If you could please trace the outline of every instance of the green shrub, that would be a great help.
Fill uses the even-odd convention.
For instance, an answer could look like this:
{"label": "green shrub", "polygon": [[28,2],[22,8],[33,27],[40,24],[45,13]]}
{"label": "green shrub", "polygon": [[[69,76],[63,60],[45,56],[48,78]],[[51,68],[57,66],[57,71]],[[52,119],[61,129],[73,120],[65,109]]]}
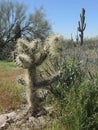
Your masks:
{"label": "green shrub", "polygon": [[75,83],[69,92],[66,97],[67,101],[66,108],[67,111],[66,116],[66,120],[70,127],[70,130],[97,130],[98,128],[98,83],[97,85],[98,80],[91,81],[87,79],[84,79],[84,80],[78,87]]}
{"label": "green shrub", "polygon": [[60,78],[56,84],[55,84],[51,87],[51,91],[54,95],[56,97],[59,99],[61,99],[61,97],[63,98],[65,97],[65,93],[70,90],[74,83],[75,85],[76,81],[78,85],[82,82],[82,78],[84,77],[84,73],[81,69],[81,65],[78,61],[74,60],[73,60],[69,58],[70,59],[68,59],[62,63],[62,66],[60,63],[61,68],[60,66],[60,69],[62,73],[61,77]]}
{"label": "green shrub", "polygon": [[[89,80],[85,73],[81,70],[80,63],[76,62],[78,61],[68,60],[66,63],[65,67],[63,69],[64,74],[62,75],[61,79],[57,85],[54,85],[53,88],[55,97],[54,100],[55,103],[54,103],[57,110],[57,114],[59,122],[68,130],[98,130],[98,78],[97,74],[92,80]],[[53,99],[52,100],[53,102]]]}

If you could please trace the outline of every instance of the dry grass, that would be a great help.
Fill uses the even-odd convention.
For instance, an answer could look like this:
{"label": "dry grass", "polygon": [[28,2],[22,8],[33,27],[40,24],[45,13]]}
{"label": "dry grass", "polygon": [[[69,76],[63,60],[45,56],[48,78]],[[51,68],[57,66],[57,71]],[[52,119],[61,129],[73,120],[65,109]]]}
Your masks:
{"label": "dry grass", "polygon": [[21,105],[20,94],[22,93],[23,89],[21,86],[20,87],[16,80],[16,78],[18,75],[23,73],[23,70],[21,69],[16,68],[16,67],[13,63],[9,62],[1,62],[0,60],[0,112],[6,111],[17,108]]}

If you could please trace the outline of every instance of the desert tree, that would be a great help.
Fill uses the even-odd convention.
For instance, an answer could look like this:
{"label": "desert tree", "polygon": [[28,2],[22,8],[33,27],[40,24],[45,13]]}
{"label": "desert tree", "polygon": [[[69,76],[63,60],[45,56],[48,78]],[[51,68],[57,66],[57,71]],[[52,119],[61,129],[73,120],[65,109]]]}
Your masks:
{"label": "desert tree", "polygon": [[[28,13],[27,15],[27,8],[25,4],[18,2],[9,1],[5,0],[1,0],[0,3],[0,53],[3,53],[4,51],[4,55],[6,53],[5,48],[10,51],[7,52],[13,51],[12,50],[9,50],[8,47],[8,45],[10,49],[10,45],[13,46],[13,50],[14,50],[14,47],[18,38],[25,38],[31,40],[36,37],[37,38],[43,39],[47,36],[49,35],[51,29],[48,20],[46,20],[44,11],[41,10],[43,10],[42,8],[36,9],[33,13],[33,10],[30,14]],[[3,58],[1,54],[1,59]],[[11,45],[12,44],[14,45]]]}
{"label": "desert tree", "polygon": [[15,37],[14,35],[14,40],[17,41],[17,39],[21,38],[21,28],[20,23],[17,22],[17,23],[14,29],[14,33]]}
{"label": "desert tree", "polygon": [[31,39],[33,39],[38,38],[42,40],[44,40],[48,35],[49,37],[49,35],[51,32],[51,26],[49,22],[46,18],[46,15],[43,7],[42,6],[39,8],[35,8],[34,13],[30,14],[29,20],[30,24],[29,33],[30,31]]}
{"label": "desert tree", "polygon": [[26,9],[24,8],[26,8],[24,4],[21,4],[17,2],[15,3],[11,1],[4,1],[6,0],[0,2],[0,35],[3,39],[5,43],[8,43],[9,41],[13,41],[14,37],[14,31],[13,31],[15,28],[18,22],[19,23],[20,23],[21,26],[22,24],[25,20],[26,16],[25,11]]}
{"label": "desert tree", "polygon": [[10,55],[10,53],[13,49],[14,51],[14,47],[16,43],[16,33],[18,37],[19,36],[20,30],[15,29],[17,28],[15,27],[18,27],[18,22],[20,25],[20,29],[21,29],[21,26],[23,29],[22,25],[25,21],[26,19],[26,15],[25,11],[26,9],[25,5],[17,2],[8,1],[4,0],[0,1],[0,40],[1,38],[0,43],[0,50],[1,56],[0,54],[0,59],[5,59],[6,57],[6,56]]}

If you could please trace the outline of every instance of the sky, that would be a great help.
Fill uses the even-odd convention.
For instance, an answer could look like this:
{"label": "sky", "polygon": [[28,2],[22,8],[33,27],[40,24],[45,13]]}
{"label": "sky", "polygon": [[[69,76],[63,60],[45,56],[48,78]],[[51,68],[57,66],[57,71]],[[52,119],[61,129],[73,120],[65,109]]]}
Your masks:
{"label": "sky", "polygon": [[80,20],[80,14],[82,10],[82,8],[85,8],[86,13],[85,14],[85,20],[87,25],[85,31],[84,30],[85,38],[92,38],[98,36],[98,0],[16,0],[23,3],[28,7],[28,12],[34,13],[33,12],[35,7],[36,8],[40,8],[38,7],[43,6],[48,19],[52,26],[53,31],[56,33],[58,33],[62,34],[65,38],[71,38],[71,33],[74,39],[75,38],[77,34],[78,21]]}

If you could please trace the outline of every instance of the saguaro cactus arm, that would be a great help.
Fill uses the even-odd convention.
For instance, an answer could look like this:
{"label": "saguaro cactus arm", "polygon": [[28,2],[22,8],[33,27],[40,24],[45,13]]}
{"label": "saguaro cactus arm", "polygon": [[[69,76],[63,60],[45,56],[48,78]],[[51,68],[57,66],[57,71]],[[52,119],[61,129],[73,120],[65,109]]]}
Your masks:
{"label": "saguaro cactus arm", "polygon": [[80,22],[79,20],[78,22],[78,27],[79,25],[78,30],[79,32],[80,30],[80,32],[85,30],[86,26],[86,22],[83,27],[81,27]]}

